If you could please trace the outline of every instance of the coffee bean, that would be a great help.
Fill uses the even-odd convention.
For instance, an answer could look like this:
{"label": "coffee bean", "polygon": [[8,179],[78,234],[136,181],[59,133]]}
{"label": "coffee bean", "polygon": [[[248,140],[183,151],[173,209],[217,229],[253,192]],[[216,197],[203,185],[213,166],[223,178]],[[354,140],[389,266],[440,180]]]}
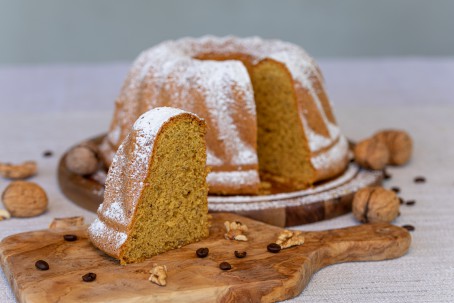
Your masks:
{"label": "coffee bean", "polygon": [[43,153],[43,157],[51,157],[53,154],[53,152],[49,150],[48,150],[44,152]]}
{"label": "coffee bean", "polygon": [[226,262],[222,262],[221,264],[220,262],[219,268],[222,270],[228,270],[232,269],[232,265],[231,267],[230,263]]}
{"label": "coffee bean", "polygon": [[391,190],[395,192],[396,193],[400,193],[400,188],[398,187],[391,187]]}
{"label": "coffee bean", "polygon": [[196,253],[197,257],[202,258],[203,258],[207,257],[209,253],[209,249],[207,248],[200,248],[196,250]]}
{"label": "coffee bean", "polygon": [[246,251],[238,252],[240,251],[235,251],[234,253],[235,257],[239,258],[243,258],[246,257],[247,253]]}
{"label": "coffee bean", "polygon": [[415,183],[425,183],[426,181],[425,177],[421,176],[417,176],[419,177],[415,177],[414,180]]}
{"label": "coffee bean", "polygon": [[404,204],[404,200],[403,199],[399,197],[399,200],[400,204]]}
{"label": "coffee bean", "polygon": [[388,180],[392,178],[392,175],[389,173],[388,172],[385,168],[383,171],[383,178],[386,180]]}
{"label": "coffee bean", "polygon": [[96,280],[96,275],[97,274],[93,273],[90,272],[82,276],[82,280],[85,282],[94,282],[92,281]]}
{"label": "coffee bean", "polygon": [[414,200],[410,200],[405,203],[405,204],[409,206],[411,206],[415,205],[416,201]]}
{"label": "coffee bean", "polygon": [[272,253],[277,253],[281,250],[281,246],[275,243],[272,243],[267,246],[267,250]]}
{"label": "coffee bean", "polygon": [[411,225],[403,225],[402,227],[408,230],[409,231],[414,231],[415,229],[415,227]]}
{"label": "coffee bean", "polygon": [[49,265],[46,261],[42,260],[38,260],[37,262],[36,260],[35,266],[37,269],[45,271],[45,270],[49,270]]}
{"label": "coffee bean", "polygon": [[76,241],[79,238],[75,235],[67,234],[68,235],[64,235],[64,240],[70,242]]}

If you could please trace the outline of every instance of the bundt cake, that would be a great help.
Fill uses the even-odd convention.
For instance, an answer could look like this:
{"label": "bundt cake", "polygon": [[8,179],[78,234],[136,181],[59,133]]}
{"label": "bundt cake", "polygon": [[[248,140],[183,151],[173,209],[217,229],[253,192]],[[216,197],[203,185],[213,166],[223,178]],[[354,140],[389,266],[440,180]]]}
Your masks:
{"label": "bundt cake", "polygon": [[230,37],[220,38],[208,36],[196,39],[188,38],[165,42],[143,52],[136,60],[129,73],[117,100],[114,115],[109,132],[101,146],[103,160],[109,165],[112,157],[137,117],[149,109],[161,106],[172,106],[195,113],[207,121],[207,163],[210,168],[208,180],[210,194],[258,194],[263,180],[282,185],[293,190],[306,188],[316,182],[331,178],[343,172],[347,165],[348,146],[336,123],[324,86],[322,75],[316,63],[299,47],[293,44],[275,40],[263,40],[259,38],[240,38]]}
{"label": "bundt cake", "polygon": [[142,115],[134,124],[132,130],[124,139],[114,157],[107,176],[104,200],[98,209],[98,216],[88,229],[91,242],[106,253],[120,260],[122,264],[136,262],[160,253],[189,243],[208,236],[208,208],[207,201],[208,187],[206,182],[207,170],[206,165],[205,122],[193,114],[174,108],[163,107],[151,110]]}

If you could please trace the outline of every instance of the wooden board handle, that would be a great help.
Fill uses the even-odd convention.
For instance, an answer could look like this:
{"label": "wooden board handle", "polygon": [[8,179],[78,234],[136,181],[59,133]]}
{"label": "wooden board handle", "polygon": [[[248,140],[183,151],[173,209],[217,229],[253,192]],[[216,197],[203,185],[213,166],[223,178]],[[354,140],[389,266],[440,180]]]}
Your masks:
{"label": "wooden board handle", "polygon": [[317,259],[312,259],[313,264],[318,264],[318,269],[333,264],[354,261],[376,261],[396,258],[402,256],[408,251],[411,241],[411,237],[409,233],[406,229],[386,223],[377,223],[373,224],[365,224],[357,226],[320,232],[310,232],[306,233],[306,237],[307,241],[304,245],[311,251],[310,246],[315,245],[320,247],[312,251],[314,255],[310,257]]}

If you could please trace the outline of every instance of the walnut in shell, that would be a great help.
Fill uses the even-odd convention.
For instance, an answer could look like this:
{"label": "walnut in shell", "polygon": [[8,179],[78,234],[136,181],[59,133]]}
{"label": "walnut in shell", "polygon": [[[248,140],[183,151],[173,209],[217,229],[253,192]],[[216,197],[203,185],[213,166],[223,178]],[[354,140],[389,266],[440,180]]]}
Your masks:
{"label": "walnut in shell", "polygon": [[394,220],[398,216],[400,203],[398,197],[395,192],[379,187],[365,187],[355,193],[352,207],[353,213],[356,219],[363,223],[373,223],[384,222],[388,223]]}
{"label": "walnut in shell", "polygon": [[87,145],[81,145],[73,148],[69,151],[65,158],[65,163],[68,169],[73,172],[80,175],[89,175],[95,173],[99,167],[99,163],[97,155],[95,150]]}
{"label": "walnut in shell", "polygon": [[5,207],[13,217],[31,217],[39,215],[46,211],[48,204],[48,199],[45,191],[36,183],[24,181],[14,181],[9,184],[2,194],[2,201]]}
{"label": "walnut in shell", "polygon": [[413,144],[412,140],[410,136],[407,132],[399,130],[384,130],[375,134],[374,137],[375,138],[386,145],[388,149],[390,156],[388,164],[393,165],[402,165],[408,162],[411,157],[413,148]]}
{"label": "walnut in shell", "polygon": [[389,152],[387,147],[384,143],[374,137],[361,141],[355,145],[354,152],[354,156],[355,160],[360,166],[371,169],[378,170],[384,169],[389,161]]}

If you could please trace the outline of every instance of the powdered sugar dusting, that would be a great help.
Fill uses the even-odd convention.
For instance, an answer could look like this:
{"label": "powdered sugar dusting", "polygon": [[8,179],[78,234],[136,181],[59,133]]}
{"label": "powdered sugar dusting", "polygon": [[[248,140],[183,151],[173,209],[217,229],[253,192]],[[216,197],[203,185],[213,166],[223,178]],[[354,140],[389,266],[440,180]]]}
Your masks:
{"label": "powdered sugar dusting", "polygon": [[235,186],[239,188],[247,184],[254,184],[259,178],[258,172],[255,170],[248,170],[244,171],[220,172],[212,172],[207,176],[207,180],[208,184],[212,185],[217,186],[224,184],[228,182]]}
{"label": "powdered sugar dusting", "polygon": [[311,162],[316,170],[328,170],[333,163],[342,163],[348,152],[348,142],[344,136],[340,136],[336,144],[329,149],[325,152],[319,154],[311,158]]}
{"label": "powdered sugar dusting", "polygon": [[118,250],[125,242],[127,238],[126,233],[115,230],[115,228],[107,225],[103,222],[96,218],[94,222],[89,226],[88,231],[92,242],[96,243],[101,241],[105,241],[110,244],[106,249],[107,249],[106,253],[114,255],[116,250]]}
{"label": "powdered sugar dusting", "polygon": [[109,204],[105,206],[103,211],[102,211],[104,218],[108,219],[111,221],[116,222],[122,225],[122,226],[126,226],[129,222],[123,206],[121,201],[116,200]]}
{"label": "powdered sugar dusting", "polygon": [[157,134],[164,124],[172,118],[181,114],[189,113],[180,109],[169,107],[160,107],[149,111],[141,115],[134,124],[133,129],[138,132],[138,137],[144,139],[139,139],[138,143],[142,143],[148,146],[150,145],[151,141],[153,141]]}
{"label": "powdered sugar dusting", "polygon": [[[207,137],[214,137],[220,140],[223,147],[222,152],[218,149],[208,145],[208,154],[213,155],[208,158],[208,165],[213,166],[232,164],[241,166],[254,165],[258,162],[254,146],[246,144],[251,140],[244,140],[237,127],[239,112],[250,125],[255,125],[255,103],[253,97],[252,85],[246,69],[240,61],[204,61],[191,59],[197,54],[179,41],[169,41],[147,51],[143,55],[148,63],[143,65],[137,81],[153,84],[147,87],[150,98],[143,101],[148,109],[170,103],[174,106],[191,112],[195,112],[208,121],[209,127]],[[142,95],[138,92],[131,90],[132,95],[128,96],[128,99],[136,99]],[[210,159],[217,159],[216,163],[211,163]],[[203,109],[200,104],[202,98],[204,102]]]}

